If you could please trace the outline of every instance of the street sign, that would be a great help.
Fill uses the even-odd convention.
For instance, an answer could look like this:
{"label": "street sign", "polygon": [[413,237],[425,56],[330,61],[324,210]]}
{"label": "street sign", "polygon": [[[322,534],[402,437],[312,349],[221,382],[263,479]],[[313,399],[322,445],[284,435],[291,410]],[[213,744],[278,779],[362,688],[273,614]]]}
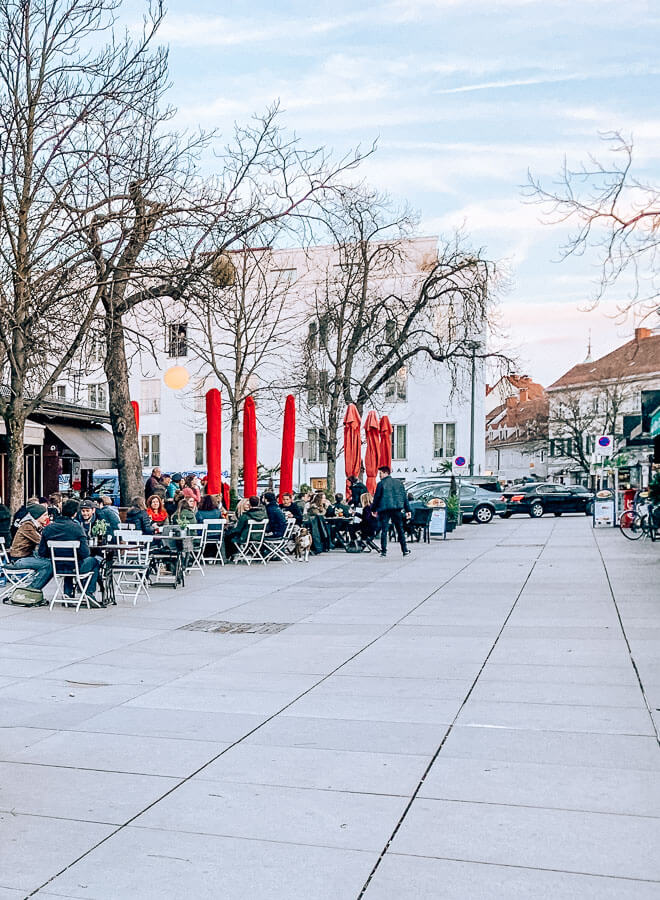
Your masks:
{"label": "street sign", "polygon": [[466,470],[467,462],[466,457],[458,455],[453,460],[453,467],[454,473],[459,474],[464,474]]}
{"label": "street sign", "polygon": [[612,435],[600,435],[596,437],[595,444],[595,453],[599,456],[611,456],[613,451],[613,440]]}

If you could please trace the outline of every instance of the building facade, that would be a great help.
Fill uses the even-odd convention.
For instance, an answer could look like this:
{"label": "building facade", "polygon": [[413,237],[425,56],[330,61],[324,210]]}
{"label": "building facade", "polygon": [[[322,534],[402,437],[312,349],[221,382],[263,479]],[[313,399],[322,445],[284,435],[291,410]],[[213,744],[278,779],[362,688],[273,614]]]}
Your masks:
{"label": "building facade", "polygon": [[548,473],[548,400],[544,388],[525,375],[504,376],[496,385],[487,388],[486,405],[486,469],[488,473],[495,475],[502,481],[520,481],[527,479],[545,480]]}

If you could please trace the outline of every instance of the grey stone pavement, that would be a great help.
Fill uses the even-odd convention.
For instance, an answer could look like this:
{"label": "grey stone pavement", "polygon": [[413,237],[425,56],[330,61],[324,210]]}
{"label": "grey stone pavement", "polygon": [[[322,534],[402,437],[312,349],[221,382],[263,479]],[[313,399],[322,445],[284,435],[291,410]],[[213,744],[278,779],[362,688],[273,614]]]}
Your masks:
{"label": "grey stone pavement", "polygon": [[[525,518],[464,527],[448,541],[414,546],[412,557],[334,554],[288,566],[214,569],[191,577],[185,591],[153,588],[153,602],[98,611],[0,609],[0,898],[228,898],[232,900],[436,900],[440,898],[660,898],[660,755],[657,732],[660,698],[660,547],[629,543],[615,530],[594,533],[586,517],[536,519]],[[180,628],[199,619],[289,625],[277,634],[208,633]]]}

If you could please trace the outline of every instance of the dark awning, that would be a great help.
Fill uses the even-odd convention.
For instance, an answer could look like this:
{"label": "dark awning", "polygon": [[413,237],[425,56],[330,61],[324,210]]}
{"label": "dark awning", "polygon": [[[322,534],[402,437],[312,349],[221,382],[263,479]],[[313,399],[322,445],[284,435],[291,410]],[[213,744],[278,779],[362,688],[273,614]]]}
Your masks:
{"label": "dark awning", "polygon": [[94,469],[113,468],[115,464],[115,447],[113,434],[101,426],[75,426],[49,422],[46,427],[55,434],[74,454],[80,458],[81,468]]}

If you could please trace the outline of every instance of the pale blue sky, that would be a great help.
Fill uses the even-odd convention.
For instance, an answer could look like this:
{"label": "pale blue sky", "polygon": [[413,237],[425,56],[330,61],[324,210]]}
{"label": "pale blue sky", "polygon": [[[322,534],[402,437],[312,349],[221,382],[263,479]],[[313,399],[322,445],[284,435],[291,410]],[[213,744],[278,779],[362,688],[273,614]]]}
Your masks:
{"label": "pale blue sky", "polygon": [[[574,162],[599,149],[598,132],[620,129],[635,136],[642,175],[656,178],[660,149],[660,62],[660,2],[637,0],[499,0],[386,0],[365,5],[292,1],[240,3],[172,0],[161,38],[170,45],[173,96],[181,124],[220,128],[228,136],[234,120],[243,121],[279,98],[288,124],[310,146],[325,144],[341,153],[358,142],[367,145],[378,138],[378,153],[364,165],[365,176],[377,186],[411,202],[421,212],[423,233],[444,232],[462,223],[491,257],[509,259],[514,283],[502,306],[513,344],[519,347],[525,371],[546,384],[583,357],[589,328],[593,331],[594,354],[601,355],[628,337],[633,324],[617,325],[600,312],[587,314],[577,310],[591,296],[596,272],[594,256],[557,265],[562,229],[539,225],[539,209],[523,204],[520,192],[528,167],[541,176],[557,173],[565,154]],[[623,285],[611,294],[610,310],[626,290]]]}

